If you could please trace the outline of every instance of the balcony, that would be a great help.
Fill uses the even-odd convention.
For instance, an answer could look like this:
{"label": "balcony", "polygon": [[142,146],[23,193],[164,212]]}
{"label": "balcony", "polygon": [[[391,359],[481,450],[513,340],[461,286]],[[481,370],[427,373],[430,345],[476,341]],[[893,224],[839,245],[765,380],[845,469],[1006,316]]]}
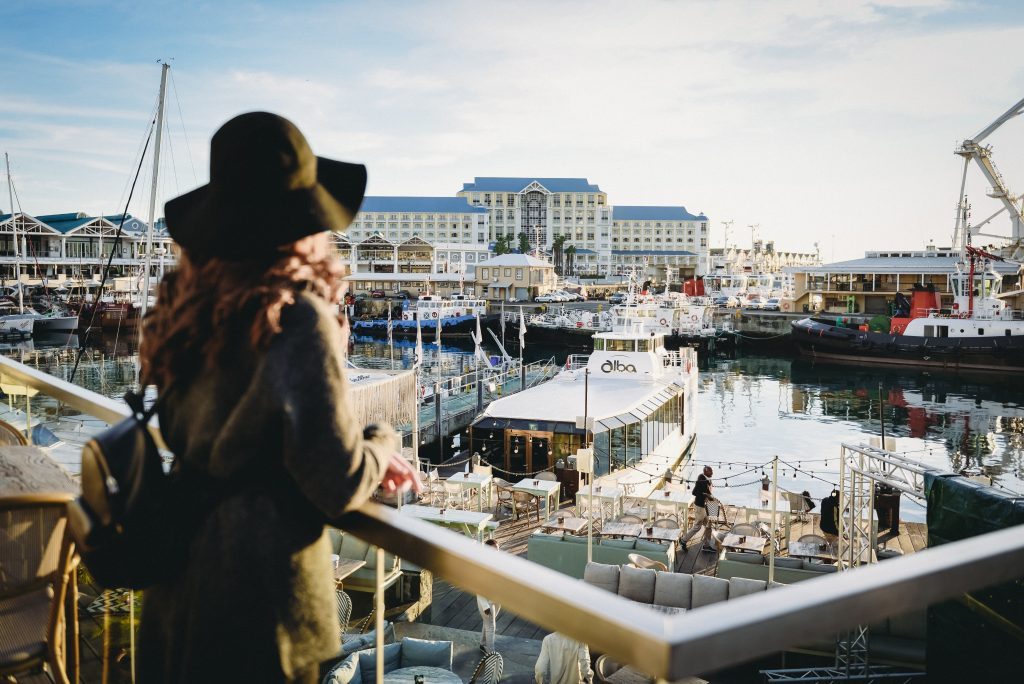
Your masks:
{"label": "balcony", "polygon": [[[716,671],[812,641],[816,638],[912,611],[967,592],[1016,579],[1024,566],[1024,528],[1018,526],[911,554],[906,557],[697,608],[672,616],[515,556],[516,549],[533,531],[528,521],[501,522],[497,530],[509,543],[502,552],[489,549],[471,538],[377,504],[367,504],[339,521],[346,532],[377,546],[366,557],[375,560],[377,581],[356,603],[377,605],[377,635],[381,631],[385,596],[409,599],[394,608],[413,622],[398,624],[413,633],[431,589],[454,593],[432,596],[437,614],[458,610],[457,601],[475,614],[474,595],[484,595],[502,605],[503,612],[517,615],[513,622],[535,635],[557,631],[589,644],[592,653],[604,653],[651,676],[667,680]],[[0,358],[4,387],[14,404],[32,401],[34,419],[55,425],[64,421],[77,427],[66,431],[76,449],[92,433],[128,414],[128,407],[11,360]],[[83,667],[99,669],[98,654],[107,653],[110,659],[105,665],[125,671],[134,655],[125,616],[115,613],[113,629],[102,614],[124,604],[86,584],[83,592],[94,592],[106,608],[95,614],[82,612]],[[411,582],[400,582],[390,594],[383,589],[385,550],[423,570],[408,569],[408,576],[418,578],[419,595],[410,595]],[[714,555],[687,552],[689,573],[704,570],[693,561],[715,563]],[[115,639],[113,650],[103,647],[103,639]],[[126,656],[123,661],[113,657],[122,650]],[[984,674],[984,663],[978,662],[979,674]]]}

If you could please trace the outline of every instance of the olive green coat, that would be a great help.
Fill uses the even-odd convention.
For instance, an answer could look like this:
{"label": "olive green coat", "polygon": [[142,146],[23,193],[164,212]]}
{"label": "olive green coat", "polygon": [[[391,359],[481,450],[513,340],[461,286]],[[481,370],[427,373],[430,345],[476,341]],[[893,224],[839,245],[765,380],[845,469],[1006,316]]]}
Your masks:
{"label": "olive green coat", "polygon": [[325,522],[364,502],[379,483],[389,457],[398,448],[394,432],[386,426],[365,429],[353,419],[344,372],[341,331],[328,305],[312,295],[302,295],[282,315],[282,329],[265,352],[251,352],[240,336],[224,330],[238,350],[217,367],[208,367],[185,385],[173,387],[160,412],[161,433],[184,467],[206,474],[225,489],[192,538],[186,568],[174,579],[145,591],[139,641],[141,682],[286,681],[339,652],[339,629]]}

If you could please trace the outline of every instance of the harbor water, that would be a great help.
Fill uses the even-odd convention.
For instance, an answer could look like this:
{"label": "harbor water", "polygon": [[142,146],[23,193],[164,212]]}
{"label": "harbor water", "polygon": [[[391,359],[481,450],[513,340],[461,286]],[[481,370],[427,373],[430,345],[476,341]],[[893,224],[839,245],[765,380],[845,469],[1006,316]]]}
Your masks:
{"label": "harbor water", "polygon": [[[714,467],[717,496],[728,503],[745,504],[758,501],[762,472],[770,477],[773,457],[779,457],[779,484],[784,490],[809,492],[816,501],[827,495],[838,481],[840,443],[863,444],[882,433],[895,440],[895,451],[940,470],[958,472],[963,470],[992,477],[995,485],[1024,494],[1024,393],[1015,377],[944,375],[912,369],[894,370],[814,364],[800,359],[748,356],[736,358],[717,358],[702,362],[697,409],[697,464]],[[136,383],[138,358],[130,339],[103,339],[85,351],[74,382],[109,397],[120,397]],[[4,354],[69,381],[76,356],[77,338],[6,345]],[[356,366],[397,370],[411,367],[415,358],[415,343],[398,341],[392,351],[385,342],[359,337],[350,358]],[[439,354],[435,345],[424,341],[424,360],[430,374],[452,375],[473,368],[473,347],[444,344]],[[67,421],[81,423],[83,438],[93,427],[88,420],[57,411],[52,401],[40,396],[32,400],[33,420],[47,424],[60,419],[67,435]],[[525,355],[527,361],[551,358],[564,364],[567,350],[528,344]],[[900,515],[907,520],[924,520],[924,508],[905,495]],[[11,400],[7,410],[23,411],[25,398]],[[66,467],[77,471],[77,463],[65,462]],[[509,353],[519,354],[510,340]]]}

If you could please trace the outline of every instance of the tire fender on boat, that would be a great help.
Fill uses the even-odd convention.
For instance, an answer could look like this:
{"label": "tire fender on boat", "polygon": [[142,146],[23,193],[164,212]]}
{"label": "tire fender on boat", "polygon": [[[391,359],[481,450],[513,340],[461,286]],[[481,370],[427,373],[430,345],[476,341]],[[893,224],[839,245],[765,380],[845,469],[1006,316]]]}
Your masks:
{"label": "tire fender on boat", "polygon": [[663,318],[659,320],[660,325],[665,326],[667,325],[667,322],[665,318]]}
{"label": "tire fender on boat", "polygon": [[436,319],[438,316],[437,312],[435,311],[436,312],[432,312],[431,317],[432,315],[432,318]]}

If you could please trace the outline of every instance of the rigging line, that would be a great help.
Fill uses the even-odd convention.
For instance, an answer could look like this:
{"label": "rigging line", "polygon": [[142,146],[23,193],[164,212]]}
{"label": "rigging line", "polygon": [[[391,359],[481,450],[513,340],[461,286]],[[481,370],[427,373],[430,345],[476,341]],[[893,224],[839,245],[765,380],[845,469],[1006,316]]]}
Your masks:
{"label": "rigging line", "polygon": [[171,139],[171,129],[168,125],[165,132],[166,138],[166,146],[169,151],[173,178],[174,176],[175,195],[181,194],[180,187],[176,171],[176,163],[174,155],[174,146]]}
{"label": "rigging line", "polygon": [[138,165],[135,176],[125,204],[125,208],[121,215],[113,246],[102,273],[100,284],[98,288],[95,304],[90,318],[90,322],[81,341],[72,371],[70,382],[73,382],[93,328],[105,285],[112,265],[113,258],[121,244],[124,222],[142,167],[152,134],[155,129],[156,121],[154,116]]}
{"label": "rigging line", "polygon": [[[145,128],[144,134],[141,139],[135,155],[133,158],[133,166],[136,159],[144,158],[145,152],[145,146],[148,145],[148,139],[151,132],[147,133]],[[120,195],[116,206],[120,206],[124,201],[124,199],[129,189],[129,180],[133,176],[127,175]],[[155,118],[159,105],[159,97],[158,95],[151,110],[151,116],[147,128],[151,128],[152,122]]]}
{"label": "rigging line", "polygon": [[192,170],[194,183],[198,184],[198,177],[194,166],[190,144],[182,113],[180,101],[176,89],[173,70],[169,70],[170,79],[176,105],[179,115],[179,121],[182,127],[184,136],[187,156]]}

